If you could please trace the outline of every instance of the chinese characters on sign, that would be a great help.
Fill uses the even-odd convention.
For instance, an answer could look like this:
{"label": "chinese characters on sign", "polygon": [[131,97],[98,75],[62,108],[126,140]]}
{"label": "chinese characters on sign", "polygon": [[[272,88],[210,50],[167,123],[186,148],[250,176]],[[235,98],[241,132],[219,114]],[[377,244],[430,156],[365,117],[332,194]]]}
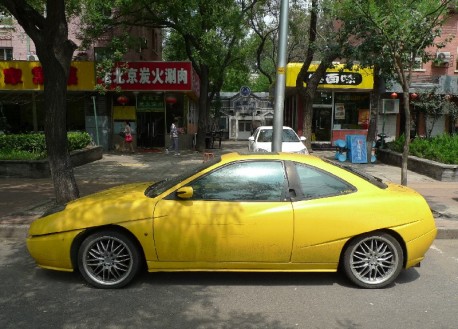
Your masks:
{"label": "chinese characters on sign", "polygon": [[116,69],[104,79],[104,83],[109,85],[113,89],[119,87],[123,90],[191,90],[192,80],[191,74],[192,70],[191,63],[187,62],[130,62],[128,63],[119,63]]}
{"label": "chinese characters on sign", "polygon": [[[320,80],[319,84],[338,85],[342,85],[346,86],[351,85],[358,85],[362,83],[363,79],[361,75],[361,74],[353,72],[327,72],[324,77]],[[310,79],[313,73],[314,72],[309,72],[308,79]]]}
{"label": "chinese characters on sign", "polygon": [[18,85],[16,84],[22,83],[22,72],[20,69],[12,68],[8,68],[3,70],[4,80],[5,84]]}
{"label": "chinese characters on sign", "polygon": [[143,112],[159,111],[163,111],[165,106],[164,101],[163,95],[159,95],[149,94],[145,93],[147,94],[139,94],[138,99],[137,110]]}
{"label": "chinese characters on sign", "polygon": [[[23,82],[22,79],[22,69],[12,68],[3,69],[3,75],[5,85],[11,84],[9,85],[16,85]],[[38,85],[44,85],[44,79],[43,70],[41,66],[37,66],[32,68],[31,72],[32,74],[32,80],[33,84]],[[71,66],[68,80],[67,85],[78,85],[77,69],[76,67]]]}

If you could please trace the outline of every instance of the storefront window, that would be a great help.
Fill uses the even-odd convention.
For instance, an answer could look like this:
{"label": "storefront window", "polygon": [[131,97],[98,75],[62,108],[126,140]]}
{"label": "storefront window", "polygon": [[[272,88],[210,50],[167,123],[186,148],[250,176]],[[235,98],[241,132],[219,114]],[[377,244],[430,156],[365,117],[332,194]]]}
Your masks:
{"label": "storefront window", "polygon": [[313,102],[314,104],[319,105],[331,105],[332,103],[332,92],[330,92],[318,91],[315,96]]}
{"label": "storefront window", "polygon": [[370,108],[370,97],[369,93],[335,93],[334,116],[334,129],[367,129],[369,120]]}

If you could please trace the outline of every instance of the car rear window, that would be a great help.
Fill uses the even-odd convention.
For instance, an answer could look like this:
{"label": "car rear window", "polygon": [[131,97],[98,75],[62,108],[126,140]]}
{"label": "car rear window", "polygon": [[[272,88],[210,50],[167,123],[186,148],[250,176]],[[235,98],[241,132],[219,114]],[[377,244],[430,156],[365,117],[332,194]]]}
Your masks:
{"label": "car rear window", "polygon": [[352,174],[356,175],[361,178],[362,178],[372,184],[382,189],[387,189],[388,185],[384,183],[382,179],[374,176],[363,171],[359,170],[352,166],[348,164],[341,163],[337,163],[333,161],[326,159],[322,159],[325,161],[332,164],[333,165],[352,173]]}

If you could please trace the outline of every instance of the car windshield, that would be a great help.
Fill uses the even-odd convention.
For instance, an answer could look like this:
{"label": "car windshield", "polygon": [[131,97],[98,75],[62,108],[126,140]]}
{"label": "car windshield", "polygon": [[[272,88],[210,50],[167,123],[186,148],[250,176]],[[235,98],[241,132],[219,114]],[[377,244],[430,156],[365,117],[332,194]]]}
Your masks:
{"label": "car windshield", "polygon": [[350,172],[355,175],[359,176],[359,177],[364,179],[374,185],[382,189],[386,189],[388,186],[384,183],[382,179],[379,178],[358,170],[350,165],[338,163],[335,162],[327,159],[322,159],[325,161],[332,164],[333,165]]}
{"label": "car windshield", "polygon": [[[296,134],[292,129],[283,129],[282,134],[282,142],[299,142],[298,136]],[[259,132],[258,141],[259,142],[272,142],[273,129],[263,129]]]}
{"label": "car windshield", "polygon": [[184,172],[178,176],[167,178],[163,180],[157,182],[151,185],[145,190],[144,194],[148,197],[153,198],[161,194],[172,187],[178,184],[189,177],[217,163],[221,161],[221,156],[214,157],[215,158],[205,162],[198,166],[188,170]]}

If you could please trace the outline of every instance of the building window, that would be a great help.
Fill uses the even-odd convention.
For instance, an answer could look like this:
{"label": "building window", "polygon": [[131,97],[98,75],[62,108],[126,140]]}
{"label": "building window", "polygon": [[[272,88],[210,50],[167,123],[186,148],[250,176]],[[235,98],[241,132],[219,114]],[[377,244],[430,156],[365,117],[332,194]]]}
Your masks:
{"label": "building window", "polygon": [[94,57],[96,62],[99,62],[106,58],[110,56],[110,51],[108,48],[102,47],[95,47],[94,50]]}
{"label": "building window", "polygon": [[418,71],[424,71],[423,62],[421,57],[416,57],[415,60],[413,67],[413,70]]}
{"label": "building window", "polygon": [[332,104],[332,92],[330,92],[318,91],[315,96],[313,100],[313,103],[317,105],[328,105]]}
{"label": "building window", "polygon": [[334,124],[335,129],[367,129],[368,125],[370,104],[370,97],[368,93],[335,93]]}
{"label": "building window", "polygon": [[0,48],[0,60],[12,60],[13,58],[13,48]]}
{"label": "building window", "polygon": [[252,122],[250,121],[244,121],[240,120],[238,123],[239,133],[242,132],[251,132],[252,130]]}

